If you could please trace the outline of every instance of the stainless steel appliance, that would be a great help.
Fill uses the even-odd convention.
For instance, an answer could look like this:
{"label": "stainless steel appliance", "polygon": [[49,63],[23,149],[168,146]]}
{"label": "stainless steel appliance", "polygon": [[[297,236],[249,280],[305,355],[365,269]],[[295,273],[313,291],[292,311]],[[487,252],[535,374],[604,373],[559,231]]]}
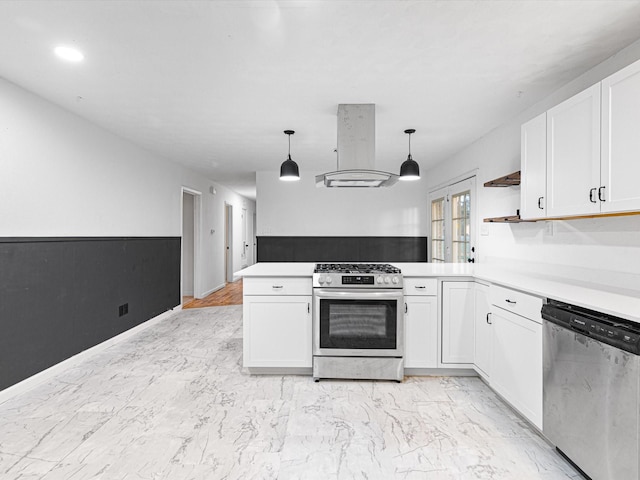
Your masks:
{"label": "stainless steel appliance", "polygon": [[402,381],[404,373],[404,335],[403,282],[400,269],[388,264],[346,263],[317,264],[313,276],[313,377],[317,382],[321,378],[382,379]]}
{"label": "stainless steel appliance", "polygon": [[562,454],[593,480],[638,480],[640,476],[640,399],[639,394],[640,372],[640,324],[553,300],[549,300],[542,310],[544,335],[543,340],[543,432]]}

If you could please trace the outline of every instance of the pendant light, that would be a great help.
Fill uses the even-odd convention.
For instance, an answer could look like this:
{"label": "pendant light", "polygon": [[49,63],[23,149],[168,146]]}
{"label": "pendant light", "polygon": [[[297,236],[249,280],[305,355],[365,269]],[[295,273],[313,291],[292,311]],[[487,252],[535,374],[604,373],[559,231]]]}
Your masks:
{"label": "pendant light", "polygon": [[399,179],[405,181],[411,181],[420,179],[420,175],[419,166],[417,162],[412,159],[411,152],[411,134],[415,133],[415,129],[408,129],[403,132],[409,135],[409,153],[407,159],[403,162],[401,166]]}
{"label": "pendant light", "polygon": [[280,171],[280,180],[285,181],[296,181],[300,179],[298,165],[291,159],[290,150],[290,140],[291,136],[295,133],[293,130],[285,130],[284,133],[289,137],[289,143],[288,158],[282,163]]}

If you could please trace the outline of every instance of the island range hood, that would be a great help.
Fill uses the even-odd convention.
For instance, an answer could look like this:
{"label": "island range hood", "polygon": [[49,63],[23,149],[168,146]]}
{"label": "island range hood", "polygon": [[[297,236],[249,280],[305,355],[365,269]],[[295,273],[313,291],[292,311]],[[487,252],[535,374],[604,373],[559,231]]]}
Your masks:
{"label": "island range hood", "polygon": [[375,104],[339,104],[337,115],[337,170],[316,176],[316,186],[334,188],[367,188],[388,187],[398,182],[398,175],[392,173],[375,170]]}

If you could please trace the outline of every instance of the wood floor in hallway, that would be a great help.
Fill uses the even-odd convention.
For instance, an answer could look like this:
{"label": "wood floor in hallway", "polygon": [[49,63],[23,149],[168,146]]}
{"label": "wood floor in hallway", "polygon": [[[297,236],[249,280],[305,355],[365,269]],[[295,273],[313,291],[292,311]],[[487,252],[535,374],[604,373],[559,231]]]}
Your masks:
{"label": "wood floor in hallway", "polygon": [[219,306],[242,305],[243,287],[242,279],[236,280],[238,281],[228,283],[225,287],[209,295],[203,299],[195,299],[183,304],[183,309],[192,308],[197,308]]}

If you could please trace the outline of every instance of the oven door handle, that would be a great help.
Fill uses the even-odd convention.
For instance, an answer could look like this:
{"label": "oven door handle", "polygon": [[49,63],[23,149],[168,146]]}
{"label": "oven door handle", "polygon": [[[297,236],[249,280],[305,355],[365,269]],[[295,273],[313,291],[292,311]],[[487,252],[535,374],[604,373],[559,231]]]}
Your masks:
{"label": "oven door handle", "polygon": [[315,288],[313,293],[316,298],[331,298],[335,299],[340,298],[377,299],[383,299],[387,298],[394,299],[403,299],[403,289],[345,289],[341,288],[337,289],[329,289]]}

